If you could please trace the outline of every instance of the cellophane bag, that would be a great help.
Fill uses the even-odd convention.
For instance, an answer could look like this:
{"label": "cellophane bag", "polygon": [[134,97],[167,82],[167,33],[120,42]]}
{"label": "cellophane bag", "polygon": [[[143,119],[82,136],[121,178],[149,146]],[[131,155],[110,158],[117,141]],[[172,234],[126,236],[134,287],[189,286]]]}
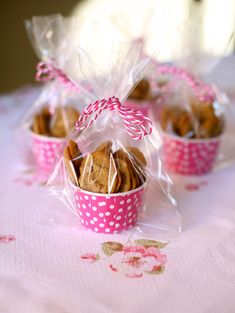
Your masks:
{"label": "cellophane bag", "polygon": [[[213,170],[223,167],[234,162],[234,158],[231,147],[234,149],[234,145],[231,141],[231,134],[232,128],[230,115],[233,109],[225,93],[216,86],[213,81],[213,72],[223,58],[215,57],[207,51],[201,51],[199,47],[194,52],[185,47],[181,55],[176,54],[173,64],[160,64],[155,68],[159,75],[164,75],[168,82],[168,90],[161,105],[160,115],[158,110],[152,112],[152,118],[159,123],[163,141],[162,146],[162,156],[166,169],[170,172],[185,175],[201,175],[209,173]],[[190,47],[195,45],[190,45],[190,39],[187,44]]]}
{"label": "cellophane bag", "polygon": [[140,55],[141,44],[119,44],[110,42],[110,49],[98,52],[89,46],[83,48],[77,47],[76,51],[64,70],[75,86],[79,83],[81,73],[91,87],[90,96],[92,103],[85,108],[77,122],[75,128],[69,135],[64,142],[48,183],[53,194],[64,202],[73,214],[75,219],[79,219],[83,226],[97,233],[112,234],[136,229],[152,236],[162,236],[169,239],[180,231],[180,218],[177,202],[174,195],[172,183],[164,170],[151,134],[152,122],[139,111],[127,108],[122,105],[133,87],[143,76],[146,69],[150,66],[151,58]]}
{"label": "cellophane bag", "polygon": [[26,21],[25,25],[32,44],[40,60],[37,66],[36,79],[43,83],[38,97],[27,112],[25,112],[20,124],[21,130],[20,134],[21,140],[21,146],[25,147],[24,156],[28,156],[30,150],[32,157],[30,162],[28,158],[26,162],[35,167],[38,177],[47,178],[55,159],[57,151],[63,140],[74,126],[86,101],[87,97],[82,91],[82,82],[77,88],[72,85],[67,77],[63,74],[62,69],[72,50],[74,39],[72,44],[69,30],[74,22],[74,19],[65,19],[60,15],[50,15],[52,16],[33,17],[31,21]]}
{"label": "cellophane bag", "polygon": [[[114,36],[124,38],[127,42],[131,42],[134,44],[140,44],[142,48],[140,52],[143,56],[152,56],[152,63],[156,65],[157,61],[156,56],[151,55],[151,46],[151,41],[153,27],[153,23],[155,12],[154,8],[149,8],[144,15],[142,11],[138,26],[135,19],[139,17],[135,15],[134,20],[132,13],[116,11],[111,16],[111,21],[114,26]],[[157,73],[153,65],[145,74],[141,80],[140,80],[129,94],[125,103],[125,106],[131,108],[139,110],[145,115],[149,116],[153,109],[157,109],[161,103],[164,95],[164,89],[165,81]]]}

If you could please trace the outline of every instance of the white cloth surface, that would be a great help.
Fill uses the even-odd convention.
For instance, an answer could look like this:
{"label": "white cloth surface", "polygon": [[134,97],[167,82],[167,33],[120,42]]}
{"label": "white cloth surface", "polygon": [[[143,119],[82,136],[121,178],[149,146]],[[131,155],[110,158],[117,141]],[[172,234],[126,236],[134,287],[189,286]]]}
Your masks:
{"label": "white cloth surface", "polygon": [[[61,313],[84,313],[129,312],[140,313],[144,312],[173,313],[183,312],[198,313],[230,313],[235,312],[235,196],[234,188],[235,180],[235,165],[203,177],[174,177],[177,195],[180,203],[183,223],[182,233],[162,250],[167,256],[166,270],[161,275],[144,275],[140,278],[130,278],[109,269],[105,260],[89,263],[81,259],[82,254],[100,252],[100,243],[110,240],[125,243],[126,238],[120,235],[102,235],[74,228],[54,227],[43,221],[43,212],[47,210],[64,211],[64,205],[58,200],[48,196],[45,186],[39,186],[35,183],[26,185],[18,180],[23,174],[20,159],[19,147],[15,142],[15,131],[19,118],[35,97],[38,90],[27,88],[11,94],[0,97],[0,141],[1,151],[0,174],[0,235],[14,235],[17,240],[7,243],[0,243],[0,313],[36,313],[40,312]],[[231,64],[235,64],[234,59],[231,59]],[[189,183],[191,188],[185,188]]]}

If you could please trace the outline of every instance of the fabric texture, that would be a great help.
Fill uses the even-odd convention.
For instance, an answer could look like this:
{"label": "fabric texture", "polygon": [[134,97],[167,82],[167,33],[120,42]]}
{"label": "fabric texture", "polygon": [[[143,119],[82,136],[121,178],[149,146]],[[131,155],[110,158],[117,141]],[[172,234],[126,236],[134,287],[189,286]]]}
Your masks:
{"label": "fabric texture", "polygon": [[[182,312],[199,313],[231,313],[235,311],[235,226],[235,194],[234,190],[235,176],[235,164],[206,176],[192,177],[174,176],[176,191],[180,204],[183,222],[181,234],[165,246],[157,243],[150,243],[152,248],[146,247],[149,243],[144,241],[136,241],[133,248],[133,240],[140,239],[141,235],[131,238],[116,234],[99,234],[86,230],[80,226],[79,220],[74,218],[70,211],[66,210],[62,202],[48,194],[46,186],[38,183],[22,162],[24,143],[16,139],[20,132],[16,130],[20,119],[38,93],[38,89],[28,87],[11,94],[0,96],[0,141],[1,147],[0,178],[0,312],[9,313],[39,313],[43,312],[57,313],[94,312],[98,313],[143,312],[174,313]],[[125,272],[128,268],[127,264],[139,264],[144,260],[140,271],[149,271],[153,265],[164,265],[165,271],[157,275],[140,275],[131,279],[118,270],[125,255]],[[69,228],[64,223],[60,225],[60,213],[69,220],[73,219],[73,226]],[[44,212],[57,212],[51,221],[45,217]],[[102,244],[108,241],[116,242],[109,246]],[[131,249],[125,246],[132,240]],[[229,61],[234,65],[234,57]]]}

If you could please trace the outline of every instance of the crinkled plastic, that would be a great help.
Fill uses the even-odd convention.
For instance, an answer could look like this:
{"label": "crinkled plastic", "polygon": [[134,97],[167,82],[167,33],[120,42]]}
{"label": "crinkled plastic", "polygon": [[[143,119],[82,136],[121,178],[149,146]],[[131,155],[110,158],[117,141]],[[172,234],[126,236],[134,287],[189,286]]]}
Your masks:
{"label": "crinkled plastic", "polygon": [[[197,175],[206,174],[216,169],[229,165],[234,162],[234,153],[232,153],[231,147],[235,148],[234,144],[231,140],[231,120],[229,116],[232,108],[227,97],[218,87],[213,84],[213,76],[211,73],[220,62],[222,58],[207,54],[198,47],[193,51],[189,48],[193,46],[187,37],[188,48],[182,49],[181,54],[177,54],[173,60],[175,64],[159,64],[156,68],[156,76],[162,75],[168,82],[165,87],[167,91],[164,95],[160,108],[155,106],[150,115],[159,124],[163,139],[162,144],[163,159],[167,170],[174,173],[186,175]],[[184,40],[179,40],[182,45],[186,45]]]}
{"label": "crinkled plastic", "polygon": [[[84,111],[75,128],[66,139],[60,151],[54,170],[51,174],[48,184],[53,194],[63,201],[83,226],[95,232],[109,234],[130,230],[136,230],[159,237],[170,238],[179,232],[181,225],[177,202],[174,195],[172,183],[164,170],[155,145],[153,136],[149,134],[151,127],[151,122],[142,114],[124,107],[122,105],[132,89],[144,75],[145,72],[151,64],[151,58],[139,54],[142,48],[140,44],[119,44],[110,42],[111,49],[97,52],[93,49],[77,47],[72,57],[63,69],[75,85],[79,85],[80,75],[89,82],[92,102]],[[95,57],[103,54],[104,59]]]}
{"label": "crinkled plastic", "polygon": [[[128,96],[125,106],[131,108],[135,109],[140,111],[147,116],[151,116],[151,115],[154,110],[155,114],[161,106],[160,106],[163,100],[165,91],[165,81],[156,71],[157,62],[156,57],[151,55],[152,59],[152,62],[155,66],[152,66],[149,70],[145,72],[145,75],[141,81],[139,82]],[[139,23],[133,27],[129,16],[120,12],[115,12],[111,19],[116,28],[122,37],[126,38],[130,42],[134,44],[139,43],[142,47],[140,52],[143,56],[147,56],[151,50],[151,36],[153,40],[152,28],[153,30],[153,18],[155,13],[155,9],[149,9],[145,15]],[[156,41],[156,38],[153,39]]]}
{"label": "crinkled plastic", "polygon": [[[28,154],[28,148],[33,152],[34,164],[39,175],[47,177],[55,160],[57,151],[63,140],[73,128],[75,123],[79,116],[82,109],[87,102],[87,97],[82,91],[72,87],[67,77],[63,75],[62,69],[70,55],[72,50],[71,36],[69,31],[76,19],[65,19],[59,15],[50,15],[52,16],[33,17],[31,21],[25,21],[26,28],[35,51],[41,61],[37,68],[36,79],[44,82],[41,92],[28,111],[24,115],[20,124],[24,134],[25,154]],[[19,132],[21,137],[23,132]]]}

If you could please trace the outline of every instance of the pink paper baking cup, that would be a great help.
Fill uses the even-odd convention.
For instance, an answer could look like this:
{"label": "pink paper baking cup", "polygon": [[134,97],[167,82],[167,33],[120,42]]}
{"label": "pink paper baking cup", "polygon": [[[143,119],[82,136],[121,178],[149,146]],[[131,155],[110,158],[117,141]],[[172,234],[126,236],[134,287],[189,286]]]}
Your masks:
{"label": "pink paper baking cup", "polygon": [[33,152],[35,159],[37,170],[41,172],[42,171],[48,173],[49,173],[52,168],[53,165],[55,160],[57,151],[60,147],[64,139],[60,138],[56,138],[39,135],[32,132],[30,132],[32,140],[32,146]]}
{"label": "pink paper baking cup", "polygon": [[164,133],[163,136],[163,157],[166,170],[171,172],[180,174],[185,175],[200,175],[208,173],[211,171],[217,156],[219,145],[220,145],[221,137],[218,137],[210,139],[187,139],[178,137]]}
{"label": "pink paper baking cup", "polygon": [[129,229],[134,226],[137,220],[138,210],[142,207],[143,201],[143,196],[145,184],[133,190],[124,193],[108,194],[94,193],[83,190],[73,185],[75,199],[77,211],[80,217],[81,223],[86,227],[98,233],[117,233]]}

